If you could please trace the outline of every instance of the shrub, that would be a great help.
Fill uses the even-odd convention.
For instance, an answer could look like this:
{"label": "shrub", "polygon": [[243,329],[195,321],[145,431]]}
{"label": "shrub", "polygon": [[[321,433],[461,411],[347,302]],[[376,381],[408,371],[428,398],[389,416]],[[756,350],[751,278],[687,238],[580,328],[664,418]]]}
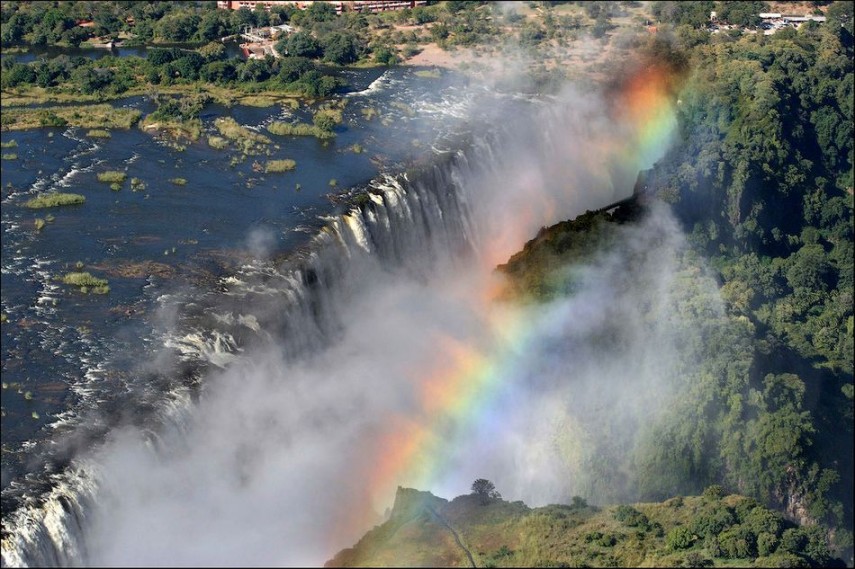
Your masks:
{"label": "shrub", "polygon": [[808,538],[807,537],[801,528],[791,528],[784,531],[782,535],[779,547],[779,551],[793,554],[801,552],[808,542]]}
{"label": "shrub", "polygon": [[730,558],[746,558],[756,555],[756,536],[747,528],[741,525],[732,527],[720,533],[718,537],[723,556]]}
{"label": "shrub", "polygon": [[320,109],[313,115],[313,123],[318,128],[325,131],[330,131],[338,124],[342,123],[342,113],[341,109]]}
{"label": "shrub", "polygon": [[249,138],[261,142],[270,143],[269,139],[242,126],[232,117],[220,117],[215,122],[215,126],[222,135],[228,139],[235,140],[242,138]]}
{"label": "shrub", "polygon": [[691,527],[692,531],[702,537],[715,536],[736,523],[736,518],[733,512],[729,508],[723,507],[718,507],[710,511],[706,511],[699,514],[692,520]]}
{"label": "shrub", "polygon": [[710,567],[714,566],[713,560],[705,557],[701,554],[693,551],[688,553],[683,561],[682,566],[687,567],[695,568]]}
{"label": "shrub", "polygon": [[6,153],[2,154],[2,159],[5,160],[15,160],[18,158],[17,154],[13,153]]}
{"label": "shrub", "polygon": [[177,178],[172,178],[168,181],[175,185],[182,186],[186,185],[187,184],[187,180],[183,178],[179,177],[175,177]]}
{"label": "shrub", "polygon": [[86,136],[94,138],[110,138],[111,136],[110,132],[106,130],[102,129],[92,129],[87,132]]}
{"label": "shrub", "polygon": [[14,148],[18,146],[18,144],[16,140],[12,139],[7,142],[0,142],[0,148]]}
{"label": "shrub", "polygon": [[235,141],[244,154],[260,153],[259,145],[270,144],[271,140],[267,137],[242,126],[232,117],[221,117],[215,120],[215,126],[222,136],[228,139]]}
{"label": "shrub", "polygon": [[46,223],[44,219],[38,218],[37,217],[34,221],[34,225],[36,230],[39,231],[44,227]]}
{"label": "shrub", "polygon": [[38,209],[42,208],[81,204],[85,202],[85,197],[79,194],[65,193],[45,193],[37,196],[24,203],[24,207],[32,209]]}
{"label": "shrub", "polygon": [[93,276],[87,272],[70,272],[60,278],[60,279],[63,284],[83,287],[83,286],[90,287],[100,287],[107,286],[108,281],[104,279],[100,279]]}
{"label": "shrub", "polygon": [[407,59],[419,54],[422,50],[418,46],[409,44],[403,48],[402,53],[403,57]]}
{"label": "shrub", "polygon": [[295,123],[273,122],[266,128],[273,134],[283,136],[314,136],[319,139],[325,139],[334,138],[335,134],[330,131],[326,131],[314,125],[310,125],[305,123]]}
{"label": "shrub", "polygon": [[695,538],[694,534],[686,527],[675,527],[668,535],[666,539],[666,545],[671,551],[676,551],[690,548],[693,545]]}
{"label": "shrub", "polygon": [[780,536],[784,528],[784,518],[779,514],[763,507],[754,507],[744,518],[743,523],[757,535],[764,533],[772,534],[776,538]]}
{"label": "shrub", "polygon": [[107,171],[96,174],[98,181],[108,183],[115,183],[119,184],[123,183],[126,178],[127,174],[125,172],[115,171]]}
{"label": "shrub", "polygon": [[69,122],[52,111],[41,111],[38,116],[39,124],[40,126],[49,127],[65,127]]}
{"label": "shrub", "polygon": [[778,544],[778,538],[772,533],[763,532],[758,535],[757,540],[757,551],[759,556],[768,556],[776,551]]}
{"label": "shrub", "polygon": [[725,494],[723,487],[719,485],[713,485],[706,488],[703,492],[703,497],[710,500],[717,500],[722,498]]}
{"label": "shrub", "polygon": [[649,527],[649,520],[644,514],[627,505],[619,505],[616,509],[613,515],[616,520],[630,527],[638,527],[646,531]]}
{"label": "shrub", "polygon": [[208,143],[211,147],[219,150],[224,149],[228,146],[228,141],[224,138],[217,136],[208,136]]}
{"label": "shrub", "polygon": [[777,553],[773,555],[765,557],[758,557],[754,562],[753,566],[763,568],[790,568],[803,567],[807,565],[803,559],[795,555],[786,553]]}

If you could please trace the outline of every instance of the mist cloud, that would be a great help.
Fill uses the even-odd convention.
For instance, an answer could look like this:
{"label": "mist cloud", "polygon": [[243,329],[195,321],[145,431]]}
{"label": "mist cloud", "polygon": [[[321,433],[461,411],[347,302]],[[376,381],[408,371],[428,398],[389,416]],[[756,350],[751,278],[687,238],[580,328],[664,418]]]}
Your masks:
{"label": "mist cloud", "polygon": [[[203,394],[182,429],[167,429],[153,441],[132,428],[116,432],[97,455],[103,489],[89,529],[90,562],[95,565],[318,565],[360,537],[391,503],[396,485],[375,489],[373,474],[378,458],[377,443],[401,417],[408,417],[447,436],[448,446],[440,449],[443,467],[430,490],[449,497],[466,491],[474,478],[490,478],[506,497],[540,505],[578,494],[597,502],[625,495],[631,488],[625,463],[614,465],[615,480],[600,485],[586,477],[586,463],[602,451],[631,450],[638,423],[656,414],[670,392],[668,368],[675,357],[669,293],[683,236],[666,209],[656,208],[641,226],[620,229],[618,244],[576,270],[579,284],[574,295],[543,306],[507,304],[490,296],[500,277],[493,271],[542,227],[630,195],[641,162],[631,154],[632,126],[614,121],[603,101],[568,90],[531,116],[514,117],[501,139],[479,155],[491,157],[458,172],[466,189],[473,254],[462,257],[413,253],[408,265],[422,268],[416,272],[385,265],[362,252],[350,262],[362,264],[343,288],[347,301],[336,307],[340,328],[332,345],[294,361],[275,340],[206,379]],[[501,383],[483,396],[482,421],[468,422],[450,415],[436,425],[427,419],[422,390],[426,372],[449,357],[440,340],[446,337],[507,364]],[[531,328],[525,350],[508,341],[507,331],[492,325],[503,311]],[[265,239],[251,234],[247,242],[265,250]],[[417,484],[403,469],[396,484]]]}

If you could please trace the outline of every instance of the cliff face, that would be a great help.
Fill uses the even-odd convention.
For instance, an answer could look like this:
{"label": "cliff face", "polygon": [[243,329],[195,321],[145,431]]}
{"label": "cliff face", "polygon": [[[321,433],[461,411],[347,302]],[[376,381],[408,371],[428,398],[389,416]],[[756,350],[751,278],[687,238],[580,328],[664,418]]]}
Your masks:
{"label": "cliff face", "polygon": [[398,487],[393,509],[388,520],[370,531],[352,548],[344,549],[324,565],[328,567],[390,566],[437,566],[448,567],[469,566],[465,552],[456,544],[454,535],[444,524],[440,512],[444,511],[448,501],[426,492]]}
{"label": "cliff face", "polygon": [[811,528],[799,528],[751,499],[737,495],[723,496],[713,492],[703,496],[670,499],[666,502],[615,506],[601,508],[589,506],[582,499],[574,499],[573,505],[554,505],[531,509],[522,503],[486,498],[474,494],[461,496],[449,501],[415,489],[399,488],[390,519],[368,532],[354,547],[343,550],[327,563],[326,567],[400,567],[633,566],[833,566],[835,562],[828,554],[822,536]]}

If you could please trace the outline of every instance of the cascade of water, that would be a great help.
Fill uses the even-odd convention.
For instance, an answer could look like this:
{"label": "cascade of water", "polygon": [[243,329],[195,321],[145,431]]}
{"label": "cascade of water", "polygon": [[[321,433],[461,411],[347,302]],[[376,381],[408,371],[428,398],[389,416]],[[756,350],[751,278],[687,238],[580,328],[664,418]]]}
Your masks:
{"label": "cascade of water", "polygon": [[[178,359],[196,365],[226,367],[253,343],[268,342],[275,338],[284,345],[284,353],[293,358],[321,349],[337,336],[339,306],[347,300],[368,265],[415,270],[424,268],[424,260],[471,250],[465,204],[461,199],[463,189],[454,182],[466,177],[453,172],[469,165],[464,150],[455,155],[416,174],[385,175],[371,182],[366,190],[369,198],[331,220],[313,239],[307,250],[279,265],[272,262],[252,262],[221,281],[222,295],[209,295],[187,306],[182,320],[192,323],[184,331],[166,336],[163,344],[177,354]],[[52,489],[36,501],[22,506],[5,520],[2,544],[3,566],[77,566],[86,563],[85,515],[98,494],[98,470],[90,460],[80,459],[65,471],[52,477]],[[183,387],[167,398],[158,420],[172,428],[179,427],[192,402],[188,393]],[[158,435],[152,430],[148,437],[157,445]],[[418,257],[419,263],[407,262]]]}
{"label": "cascade of water", "polygon": [[[179,328],[163,342],[177,354],[177,358],[195,367],[223,367],[273,342],[286,361],[306,358],[332,345],[343,329],[342,310],[379,271],[399,272],[416,277],[427,276],[439,266],[462,266],[494,246],[497,235],[507,239],[485,259],[493,263],[495,254],[502,260],[538,227],[551,218],[561,219],[579,205],[573,196],[561,203],[532,204],[528,195],[537,187],[553,198],[557,186],[590,187],[595,180],[583,177],[573,160],[564,162],[554,136],[544,144],[540,124],[522,125],[509,123],[486,135],[472,138],[461,151],[446,153],[434,163],[414,171],[374,179],[348,211],[330,220],[305,249],[283,261],[268,260],[249,263],[220,281],[220,294],[205,294],[185,307]],[[39,503],[23,507],[9,518],[2,541],[3,565],[77,565],[86,562],[86,514],[99,488],[97,470],[87,458],[77,458]],[[166,422],[180,427],[184,415],[191,412],[190,396],[182,385],[182,401],[172,398]],[[508,240],[503,223],[517,215],[525,217]],[[527,146],[505,146],[511,134],[532,143]],[[553,127],[560,130],[575,120],[571,117]],[[611,197],[593,196],[592,201],[607,203]],[[157,433],[151,434],[152,445],[160,445]],[[582,150],[578,162],[588,158]]]}

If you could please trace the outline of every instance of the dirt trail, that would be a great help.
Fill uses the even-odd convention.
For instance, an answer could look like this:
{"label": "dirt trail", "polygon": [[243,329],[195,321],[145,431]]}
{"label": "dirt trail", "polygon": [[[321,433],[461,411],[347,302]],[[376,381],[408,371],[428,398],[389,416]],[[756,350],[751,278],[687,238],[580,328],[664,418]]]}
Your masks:
{"label": "dirt trail", "polygon": [[471,552],[465,547],[456,531],[439,513],[429,506],[426,506],[427,509],[437,521],[451,532],[457,544],[465,553],[471,565],[471,567],[476,568],[477,566]]}

